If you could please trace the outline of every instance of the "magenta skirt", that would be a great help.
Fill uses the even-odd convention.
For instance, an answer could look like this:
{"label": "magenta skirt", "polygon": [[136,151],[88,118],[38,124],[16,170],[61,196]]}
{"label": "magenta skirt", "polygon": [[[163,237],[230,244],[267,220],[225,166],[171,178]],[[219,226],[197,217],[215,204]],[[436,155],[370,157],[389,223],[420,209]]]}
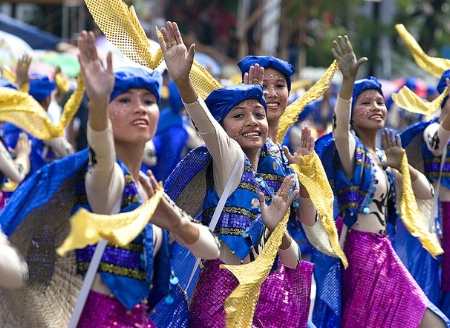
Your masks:
{"label": "magenta skirt", "polygon": [[344,250],[349,262],[348,268],[343,271],[343,284],[342,288],[343,304],[343,311],[340,328],[357,328],[364,327],[371,328],[388,327],[415,328],[419,326],[427,308],[428,300],[424,293],[407,270],[393,249],[388,236],[383,236],[379,234],[360,231],[350,229],[346,236]]}
{"label": "magenta skirt", "polygon": [[450,202],[441,202],[441,215],[442,237],[441,244],[444,251],[442,255],[442,269],[441,288],[443,291],[450,292]]}
{"label": "magenta skirt", "polygon": [[[313,263],[301,261],[296,269],[285,268],[279,260],[277,270],[270,274],[262,285],[260,294],[253,321],[253,327],[276,328],[281,327],[306,328],[310,305],[310,298]],[[218,268],[223,262],[219,260],[205,261],[191,299],[189,308],[190,314],[190,327],[200,328],[211,327],[224,328],[226,315],[224,307],[225,300],[237,286],[238,282],[231,272],[225,269]]]}
{"label": "magenta skirt", "polygon": [[148,308],[146,305],[138,304],[132,310],[127,310],[116,298],[96,292],[91,290],[89,294],[79,321],[77,328],[108,328],[112,327],[116,328],[157,328],[150,319],[147,312]]}

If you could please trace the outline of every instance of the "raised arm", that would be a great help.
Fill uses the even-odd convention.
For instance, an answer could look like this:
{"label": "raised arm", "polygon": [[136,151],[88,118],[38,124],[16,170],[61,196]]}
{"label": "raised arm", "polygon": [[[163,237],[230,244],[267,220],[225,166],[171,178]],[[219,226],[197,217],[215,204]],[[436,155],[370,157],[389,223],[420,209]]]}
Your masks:
{"label": "raised arm", "polygon": [[[234,164],[243,153],[236,141],[230,138],[219,123],[213,117],[203,101],[199,97],[197,92],[189,76],[191,68],[193,64],[195,49],[195,44],[191,45],[188,49],[184,43],[176,23],[167,22],[166,27],[160,30],[161,34],[158,39],[169,72],[180,93],[183,102],[189,115],[199,132],[213,158],[214,171],[218,173],[214,175],[215,188],[219,195],[222,193],[234,167]],[[237,178],[233,186],[233,191],[239,182]],[[239,178],[243,170],[243,165],[241,170],[237,175]]]}
{"label": "raised arm", "polygon": [[124,184],[123,175],[116,163],[113,138],[109,120],[108,109],[109,98],[114,86],[114,76],[112,64],[112,56],[110,52],[107,57],[106,69],[104,68],[98,56],[96,47],[94,33],[83,31],[78,39],[79,54],[78,57],[82,76],[86,89],[86,93],[89,100],[88,139],[90,151],[90,168],[86,178],[86,191],[89,202],[94,212],[104,214],[110,214],[118,212],[117,202],[120,200]]}
{"label": "raised arm", "polygon": [[358,61],[347,36],[341,37],[340,35],[333,43],[333,47],[332,52],[339,65],[339,68],[343,76],[343,80],[341,86],[335,110],[335,121],[333,127],[333,134],[335,141],[337,150],[345,172],[349,178],[353,173],[354,165],[354,160],[355,140],[351,135],[349,130],[351,117],[351,107],[353,88],[360,65],[368,60],[366,57],[360,58]]}

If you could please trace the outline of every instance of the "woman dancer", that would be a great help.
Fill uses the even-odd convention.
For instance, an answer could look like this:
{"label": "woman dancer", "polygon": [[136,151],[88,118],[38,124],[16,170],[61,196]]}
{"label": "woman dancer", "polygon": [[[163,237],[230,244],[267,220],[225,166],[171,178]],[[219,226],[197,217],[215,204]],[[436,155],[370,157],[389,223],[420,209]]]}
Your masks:
{"label": "woman dancer", "polygon": [[359,66],[367,60],[365,57],[357,60],[347,36],[334,40],[332,52],[339,64],[343,79],[335,111],[333,134],[337,154],[336,159],[335,185],[340,211],[345,224],[341,238],[345,239],[344,250],[349,260],[349,268],[343,271],[343,310],[340,327],[446,327],[444,321],[427,308],[429,301],[393,250],[387,232],[388,223],[394,223],[396,218],[394,182],[410,175],[415,196],[419,198],[433,198],[433,189],[420,172],[402,162],[403,152],[400,139],[385,129],[383,136],[384,153],[376,148],[377,132],[384,128],[387,112],[380,83],[373,77],[355,81]]}
{"label": "woman dancer", "polygon": [[[266,140],[268,129],[266,114],[266,106],[261,85],[240,85],[214,90],[203,102],[199,97],[189,77],[194,55],[194,44],[187,51],[176,23],[167,22],[166,28],[161,29],[162,35],[159,40],[170,75],[177,86],[189,115],[198,129],[212,158],[212,162],[208,169],[207,191],[203,206],[202,223],[208,224],[238,160],[245,159],[238,167],[236,176],[231,182],[231,191],[214,231],[218,235],[221,242],[221,250],[219,260],[205,262],[190,302],[190,325],[198,327],[225,327],[225,300],[237,285],[236,279],[227,270],[218,270],[221,263],[237,265],[253,261],[259,254],[268,236],[275,228],[296,194],[297,190],[292,191],[293,175],[287,176],[275,196],[269,189],[257,171],[260,150]],[[278,252],[280,259],[277,264],[278,269],[270,274],[263,284],[253,320],[253,325],[260,327],[277,327],[281,326],[306,327],[309,307],[309,282],[303,280],[307,276],[302,268],[298,246],[286,231]],[[272,198],[271,209],[275,209],[276,217],[262,216],[259,207],[266,208],[261,193],[268,199]],[[304,137],[305,147],[297,151],[305,155],[311,153],[313,144],[312,139]],[[315,210],[304,206],[305,219],[314,220]],[[293,163],[298,163],[301,157],[293,156],[286,151],[287,158]]]}

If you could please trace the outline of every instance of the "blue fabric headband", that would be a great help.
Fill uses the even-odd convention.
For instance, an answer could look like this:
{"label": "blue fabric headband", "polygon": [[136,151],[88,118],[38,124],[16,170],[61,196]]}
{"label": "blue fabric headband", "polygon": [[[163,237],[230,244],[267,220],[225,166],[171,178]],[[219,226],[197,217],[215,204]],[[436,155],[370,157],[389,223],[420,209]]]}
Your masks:
{"label": "blue fabric headband", "polygon": [[352,114],[353,116],[353,112],[356,101],[359,95],[364,91],[374,89],[380,92],[380,94],[384,97],[382,90],[382,87],[378,79],[372,76],[369,76],[369,77],[355,81],[352,96]]}
{"label": "blue fabric headband", "polygon": [[237,63],[242,73],[242,78],[245,73],[249,71],[250,66],[257,64],[264,68],[272,68],[281,72],[285,76],[287,83],[287,87],[290,92],[291,88],[291,77],[295,71],[292,65],[286,61],[280,59],[272,56],[247,56]]}
{"label": "blue fabric headband", "polygon": [[205,100],[206,105],[214,117],[218,122],[222,122],[224,118],[235,106],[244,101],[250,99],[256,99],[262,104],[265,110],[267,110],[267,106],[264,97],[262,88],[259,84],[255,85],[239,84],[237,85],[232,85],[225,88],[220,88],[212,91]]}
{"label": "blue fabric headband", "polygon": [[38,102],[50,96],[53,91],[56,87],[56,83],[48,78],[48,76],[41,74],[36,73],[34,74],[30,74],[29,89],[29,94],[34,97]]}
{"label": "blue fabric headband", "polygon": [[151,71],[145,68],[137,67],[121,67],[115,70],[115,81],[114,88],[110,96],[110,101],[114,100],[118,96],[132,89],[146,89],[150,91],[157,98],[157,102],[159,102],[161,98],[162,78],[161,74],[157,71]]}

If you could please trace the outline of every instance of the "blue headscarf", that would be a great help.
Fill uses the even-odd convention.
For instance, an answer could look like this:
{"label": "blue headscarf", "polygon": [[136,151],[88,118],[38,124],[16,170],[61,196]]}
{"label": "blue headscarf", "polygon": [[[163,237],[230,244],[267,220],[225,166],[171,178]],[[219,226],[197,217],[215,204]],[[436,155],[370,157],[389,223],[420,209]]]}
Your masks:
{"label": "blue headscarf", "polygon": [[48,78],[48,76],[39,73],[30,74],[29,89],[29,93],[35,100],[40,101],[50,96],[53,91],[56,87],[56,83]]}
{"label": "blue headscarf", "polygon": [[232,85],[225,88],[220,88],[212,91],[205,100],[206,105],[214,117],[218,122],[222,122],[224,118],[235,106],[244,101],[250,99],[256,99],[262,104],[265,110],[267,110],[267,106],[264,97],[262,87],[258,84],[255,85],[239,84],[237,85]]}
{"label": "blue headscarf", "polygon": [[[446,78],[449,78],[450,80],[450,69],[444,72],[441,77],[436,88],[440,95],[444,91],[447,85],[446,84]],[[447,100],[448,100],[449,96],[447,95],[444,99],[442,103],[441,102],[441,107],[444,105]]]}
{"label": "blue headscarf", "polygon": [[114,100],[118,96],[126,92],[131,89],[146,89],[156,96],[157,102],[161,99],[162,77],[158,71],[151,71],[143,67],[121,67],[115,70],[115,81],[114,88],[110,96],[110,101]]}
{"label": "blue headscarf", "polygon": [[280,59],[272,56],[247,56],[237,63],[242,73],[242,78],[245,73],[249,71],[250,66],[257,64],[264,68],[272,68],[279,71],[284,74],[287,82],[287,87],[290,92],[291,86],[291,77],[295,71],[292,65],[286,61]]}
{"label": "blue headscarf", "polygon": [[4,78],[0,78],[0,87],[8,88],[12,88],[13,89],[18,90],[17,86],[14,84],[10,82],[6,79]]}
{"label": "blue headscarf", "polygon": [[380,92],[380,94],[384,97],[382,90],[382,87],[378,79],[372,76],[369,76],[369,77],[355,81],[352,96],[352,109],[351,107],[352,115],[353,116],[354,107],[357,99],[360,94],[364,91],[374,89]]}

